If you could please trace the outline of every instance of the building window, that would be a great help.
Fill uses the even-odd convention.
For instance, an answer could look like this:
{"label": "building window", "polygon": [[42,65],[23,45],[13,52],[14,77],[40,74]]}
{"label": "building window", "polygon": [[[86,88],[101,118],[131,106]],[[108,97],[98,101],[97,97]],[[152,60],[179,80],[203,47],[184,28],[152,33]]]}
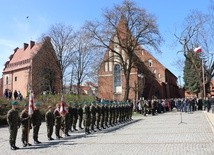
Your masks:
{"label": "building window", "polygon": [[105,62],[104,71],[107,72],[108,70],[108,62]]}
{"label": "building window", "polygon": [[9,82],[9,78],[10,77],[6,76],[6,84],[10,83]]}
{"label": "building window", "polygon": [[156,69],[154,69],[153,73],[156,74]]}
{"label": "building window", "polygon": [[122,93],[121,78],[121,66],[119,64],[115,64],[114,69],[114,92],[117,93]]}
{"label": "building window", "polygon": [[148,61],[149,67],[150,67],[154,66],[152,64],[152,60],[150,58]]}
{"label": "building window", "polygon": [[17,81],[17,77],[16,76],[14,80]]}
{"label": "building window", "polygon": [[161,78],[160,72],[158,75],[158,78]]}

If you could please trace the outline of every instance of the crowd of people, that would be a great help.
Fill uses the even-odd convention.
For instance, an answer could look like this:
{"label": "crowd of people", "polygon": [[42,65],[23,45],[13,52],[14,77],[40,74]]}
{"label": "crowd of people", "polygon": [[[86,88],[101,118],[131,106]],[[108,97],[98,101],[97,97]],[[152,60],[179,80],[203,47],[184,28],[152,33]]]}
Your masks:
{"label": "crowd of people", "polygon": [[4,93],[4,97],[9,100],[13,100],[12,99],[16,100],[20,100],[20,102],[23,98],[23,97],[20,91],[15,90],[13,93],[12,90],[8,89],[5,89]]}
{"label": "crowd of people", "polygon": [[137,101],[134,110],[144,115],[145,116],[149,114],[156,115],[154,114],[163,113],[168,111],[172,111],[173,108],[177,109],[179,111],[184,112],[191,113],[195,111],[201,110],[205,110],[209,112],[211,109],[211,105],[214,105],[214,99],[212,98],[206,97],[205,99],[199,98],[189,97],[191,98],[185,98],[167,99],[160,99],[144,100],[144,99]]}
{"label": "crowd of people", "polygon": [[[20,115],[15,107],[18,105],[18,101],[13,101],[11,110],[8,111],[7,115],[7,119],[9,127],[10,136],[9,141],[11,150],[16,150],[20,148],[16,146],[16,138],[19,127],[21,127],[22,131],[22,135],[21,139],[24,147],[33,145],[29,143],[29,133],[32,128],[33,132],[33,139],[35,144],[42,143],[38,140],[40,125],[41,127],[42,120],[45,119],[47,130],[47,137],[49,141],[54,140],[53,135],[54,129],[56,138],[61,140],[63,133],[65,137],[70,136],[69,132],[74,132],[78,130],[82,130],[84,124],[85,134],[91,134],[91,132],[95,132],[101,130],[132,120],[132,113],[133,107],[131,103],[127,102],[113,102],[107,101],[95,102],[84,104],[69,103],[67,104],[63,101],[56,105],[56,107],[49,106],[46,113],[44,118],[43,117],[40,111],[40,105],[37,101],[34,105],[35,107],[32,114],[33,115],[29,114],[29,107],[26,103]],[[78,124],[78,129],[76,128]]]}
{"label": "crowd of people", "polygon": [[148,114],[155,115],[159,113],[163,113],[175,109],[178,111],[191,113],[198,110],[205,110],[210,111],[212,104],[213,106],[214,101],[212,98],[208,98],[204,99],[200,98],[182,98],[180,99],[158,99],[146,100],[142,99],[135,103],[130,102],[116,102],[103,100],[90,103],[79,104],[75,103],[66,103],[62,101],[55,106],[57,107],[48,106],[47,112],[45,113],[45,117],[41,114],[40,109],[40,105],[38,102],[34,103],[34,107],[32,115],[29,113],[29,109],[30,105],[25,104],[20,115],[16,107],[19,101],[15,100],[11,102],[12,106],[11,110],[8,111],[7,115],[7,119],[9,127],[10,136],[9,141],[12,150],[20,149],[16,145],[16,138],[19,127],[21,127],[22,131],[22,135],[21,139],[24,147],[33,145],[29,143],[29,133],[32,128],[33,132],[33,139],[35,144],[41,143],[38,139],[39,131],[42,121],[45,120],[47,129],[47,140],[54,140],[53,135],[54,130],[56,139],[60,139],[63,138],[63,134],[66,137],[71,135],[69,133],[84,129],[85,129],[85,134],[91,134],[91,132],[95,132],[132,120],[132,114],[133,110],[147,116]]}

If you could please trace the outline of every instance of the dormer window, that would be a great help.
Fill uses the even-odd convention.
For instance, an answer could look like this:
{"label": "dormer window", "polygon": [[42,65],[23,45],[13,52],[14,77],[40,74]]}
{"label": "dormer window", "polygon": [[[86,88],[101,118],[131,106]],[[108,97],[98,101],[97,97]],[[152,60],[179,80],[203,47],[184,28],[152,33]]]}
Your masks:
{"label": "dormer window", "polygon": [[152,67],[153,66],[151,58],[150,60],[149,58],[148,63],[149,67]]}

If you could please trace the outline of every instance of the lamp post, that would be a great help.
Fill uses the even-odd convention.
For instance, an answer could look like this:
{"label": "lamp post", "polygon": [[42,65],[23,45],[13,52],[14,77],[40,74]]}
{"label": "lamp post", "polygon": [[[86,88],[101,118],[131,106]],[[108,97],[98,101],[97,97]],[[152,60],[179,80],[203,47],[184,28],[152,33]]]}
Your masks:
{"label": "lamp post", "polygon": [[202,57],[202,80],[203,88],[203,92],[204,100],[206,96],[205,83],[204,70],[204,62]]}
{"label": "lamp post", "polygon": [[[202,66],[201,64],[202,68],[202,77],[203,91],[203,96],[205,100],[206,94],[205,90],[206,92],[205,87],[205,83],[204,70],[204,62],[202,57]],[[202,49],[200,45],[199,47],[196,48],[195,47],[194,52],[198,53],[201,53],[202,51]]]}

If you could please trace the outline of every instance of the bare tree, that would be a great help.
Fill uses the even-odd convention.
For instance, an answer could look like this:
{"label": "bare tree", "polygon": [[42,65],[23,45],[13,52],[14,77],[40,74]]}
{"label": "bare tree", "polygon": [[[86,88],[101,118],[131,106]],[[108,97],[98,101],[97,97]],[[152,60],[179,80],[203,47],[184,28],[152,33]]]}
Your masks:
{"label": "bare tree", "polygon": [[[181,33],[180,35],[175,35],[175,36],[177,40],[183,48],[181,52],[182,52],[185,58],[189,60],[192,64],[196,72],[197,76],[202,76],[199,74],[202,74],[202,69],[196,65],[198,64],[194,58],[195,57],[189,57],[192,56],[188,54],[188,52],[193,51],[195,47],[201,46],[203,51],[200,55],[201,59],[203,59],[205,63],[204,67],[205,69],[205,76],[206,74],[205,82],[207,89],[209,86],[211,78],[214,76],[214,69],[213,54],[211,51],[213,47],[214,43],[213,32],[214,25],[213,24],[214,21],[212,17],[212,14],[205,14],[201,12],[197,11],[193,11],[192,13],[186,17],[184,24],[184,29]],[[202,94],[203,88],[203,83],[201,79],[200,84],[200,94]]]}
{"label": "bare tree", "polygon": [[61,77],[60,75],[61,80],[62,92],[63,94],[64,79],[66,71],[66,69],[72,64],[74,51],[73,49],[75,45],[74,42],[75,34],[72,28],[72,26],[68,25],[68,26],[61,24],[54,24],[56,25],[52,25],[49,30],[48,35],[51,39],[52,44],[54,49],[60,66],[61,72]]}
{"label": "bare tree", "polygon": [[119,63],[121,65],[125,78],[126,83],[125,86],[125,91],[124,100],[127,100],[129,97],[130,85],[129,83],[131,68],[134,67],[135,57],[135,52],[141,44],[145,48],[152,48],[159,52],[159,45],[162,39],[159,32],[156,20],[151,14],[147,13],[145,9],[138,7],[133,1],[129,0],[124,0],[121,5],[116,5],[111,9],[106,9],[103,14],[103,21],[91,22],[87,22],[85,28],[90,32],[90,36],[94,39],[94,46],[103,48],[113,53],[113,56],[104,61],[110,61]]}
{"label": "bare tree", "polygon": [[88,37],[82,29],[81,31],[77,33],[77,37],[75,39],[75,52],[73,56],[72,68],[73,74],[74,72],[73,76],[77,84],[78,95],[80,95],[80,87],[82,83],[89,75],[90,74],[92,65],[97,61],[95,60],[100,58],[99,57],[96,53],[96,52],[93,48],[91,42],[91,38]]}

